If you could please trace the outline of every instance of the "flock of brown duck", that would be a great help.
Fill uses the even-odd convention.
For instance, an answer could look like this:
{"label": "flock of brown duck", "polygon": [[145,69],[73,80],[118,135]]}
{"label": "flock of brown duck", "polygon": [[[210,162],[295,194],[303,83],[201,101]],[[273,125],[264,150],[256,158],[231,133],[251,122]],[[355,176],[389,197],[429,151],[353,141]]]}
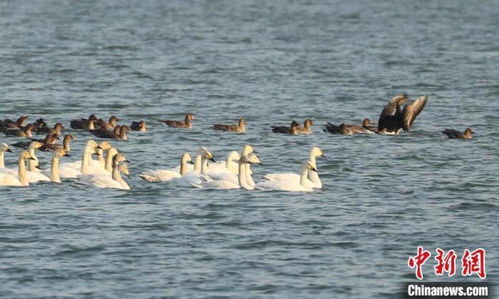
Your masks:
{"label": "flock of brown duck", "polygon": [[[344,123],[337,125],[328,122],[324,127],[324,131],[333,134],[350,135],[372,133],[391,135],[397,135],[402,131],[409,131],[418,115],[422,112],[428,100],[428,96],[422,96],[415,100],[407,103],[408,97],[405,93],[392,98],[381,112],[377,125],[373,125],[369,118],[364,119],[361,125]],[[55,144],[65,127],[60,123],[56,123],[52,128],[43,119],[39,119],[32,123],[27,123],[28,116],[21,116],[15,121],[8,119],[0,120],[0,131],[9,136],[30,138],[43,144],[43,150],[52,150],[56,148]],[[91,114],[88,118],[75,119],[70,121],[71,128],[86,131],[99,138],[122,140],[128,140],[127,133],[131,130],[144,132],[148,129],[145,121],[133,121],[130,126],[117,124],[121,120],[113,115],[106,121]],[[296,135],[301,134],[311,134],[314,123],[311,119],[306,119],[302,126],[297,122],[293,120],[289,126],[272,126],[272,132],[276,133]],[[246,133],[246,122],[242,117],[237,124],[214,124],[211,129],[237,133]],[[169,127],[191,129],[193,125],[194,115],[189,113],[184,120],[162,120],[161,122]],[[452,129],[445,129],[442,133],[453,139],[472,139],[474,131],[468,128],[463,132]],[[63,143],[60,147],[67,147],[73,136],[69,134],[64,137]],[[12,145],[18,147],[25,148],[29,147],[29,142],[19,142]],[[46,134],[45,139],[34,139],[32,134]]]}

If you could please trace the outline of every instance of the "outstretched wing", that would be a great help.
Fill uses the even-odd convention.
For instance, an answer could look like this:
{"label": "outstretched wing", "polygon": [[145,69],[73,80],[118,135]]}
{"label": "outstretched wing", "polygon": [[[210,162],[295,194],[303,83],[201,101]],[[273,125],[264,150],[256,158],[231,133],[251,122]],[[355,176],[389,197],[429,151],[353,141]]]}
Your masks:
{"label": "outstretched wing", "polygon": [[402,114],[403,120],[402,118],[403,124],[402,128],[406,131],[409,131],[410,128],[413,124],[416,118],[421,112],[424,108],[426,104],[427,100],[427,96],[425,95],[412,102],[404,107]]}
{"label": "outstretched wing", "polygon": [[383,109],[378,122],[378,130],[381,131],[385,129],[394,130],[398,129],[398,115],[400,112],[400,105],[404,103],[407,98],[407,94],[402,94],[395,97],[389,101],[387,105]]}

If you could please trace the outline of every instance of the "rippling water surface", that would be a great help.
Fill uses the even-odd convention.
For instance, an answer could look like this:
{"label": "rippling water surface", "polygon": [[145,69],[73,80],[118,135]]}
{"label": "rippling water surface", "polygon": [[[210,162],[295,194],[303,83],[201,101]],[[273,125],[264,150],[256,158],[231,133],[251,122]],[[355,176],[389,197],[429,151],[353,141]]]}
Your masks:
{"label": "rippling water surface", "polygon": [[[356,1],[109,1],[0,1],[0,118],[14,118],[22,114],[68,125],[70,119],[95,113],[104,118],[116,114],[126,123],[144,118],[152,129],[146,134],[131,133],[129,142],[115,142],[131,161],[131,192],[86,188],[67,180],[62,185],[40,184],[25,188],[0,188],[0,297],[52,297],[56,296],[127,297],[175,296],[190,298],[207,296],[218,297],[398,297],[403,282],[414,280],[414,274],[406,265],[408,256],[415,254],[418,244],[432,250],[437,247],[456,250],[486,248],[489,282],[498,277],[498,188],[499,62],[499,1]],[[195,152],[200,145],[207,146],[221,161],[230,150],[239,150],[246,142],[255,146],[265,166],[253,168],[258,182],[265,173],[297,171],[312,145],[321,147],[330,159],[317,164],[325,188],[313,193],[203,190],[142,182],[136,175],[146,169],[174,167],[181,152]],[[414,98],[427,93],[430,100],[410,133],[397,136],[334,136],[323,133],[321,127],[326,121],[358,123],[366,116],[376,120],[387,100],[402,91]],[[316,123],[312,136],[276,136],[268,127],[309,117]],[[247,119],[248,134],[236,136],[213,131],[208,127],[214,122],[236,122],[241,115]],[[189,111],[197,116],[193,130],[174,130],[159,124],[159,119],[180,118]],[[447,140],[439,132],[445,128],[463,129],[469,126],[477,132],[473,141]],[[77,160],[88,134],[75,131],[74,155],[66,161]],[[429,264],[424,269],[427,279],[436,279]],[[50,155],[41,153],[40,160],[48,166]],[[6,163],[15,163],[15,155],[9,155]],[[16,142],[3,137],[2,142]]]}

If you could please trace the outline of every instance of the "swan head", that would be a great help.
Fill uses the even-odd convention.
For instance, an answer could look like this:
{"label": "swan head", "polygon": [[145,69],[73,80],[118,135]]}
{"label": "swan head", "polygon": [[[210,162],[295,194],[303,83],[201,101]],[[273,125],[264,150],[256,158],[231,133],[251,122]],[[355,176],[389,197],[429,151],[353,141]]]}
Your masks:
{"label": "swan head", "polygon": [[129,162],[126,157],[126,156],[120,153],[118,153],[114,156],[113,161],[113,162],[115,165],[119,165],[121,163],[125,163]]}
{"label": "swan head", "polygon": [[12,151],[9,146],[8,144],[4,143],[0,145],[0,152],[12,152]]}
{"label": "swan head", "polygon": [[317,147],[312,147],[311,152],[310,150],[310,155],[315,157],[319,157],[326,158],[326,157],[323,153],[321,149]]}
{"label": "swan head", "polygon": [[37,141],[34,141],[30,143],[29,148],[30,149],[35,149],[35,150],[40,148],[44,145],[42,143]]}
{"label": "swan head", "polygon": [[60,159],[61,158],[65,156],[69,156],[66,151],[62,148],[57,148],[54,152],[53,157],[56,158]]}
{"label": "swan head", "polygon": [[100,148],[104,150],[108,150],[112,147],[110,143],[108,141],[104,141],[100,143],[99,146]]}
{"label": "swan head", "polygon": [[262,164],[259,158],[256,153],[252,153],[248,155],[246,161],[247,159],[247,163],[252,164],[258,164],[262,165]]}
{"label": "swan head", "polygon": [[227,161],[237,161],[241,158],[240,154],[236,151],[231,151],[228,156],[227,159]]}
{"label": "swan head", "polygon": [[110,148],[109,148],[108,152],[108,156],[110,157],[114,157],[117,153],[118,155],[118,150],[116,148],[112,147]]}
{"label": "swan head", "polygon": [[307,170],[317,172],[317,170],[314,166],[311,161],[306,161],[303,165],[303,170]]}
{"label": "swan head", "polygon": [[214,157],[211,152],[207,151],[205,151],[202,155],[202,157],[210,161],[215,162],[216,162],[214,158]]}
{"label": "swan head", "polygon": [[181,158],[182,163],[186,163],[193,164],[191,156],[189,153],[184,153]]}
{"label": "swan head", "polygon": [[27,160],[36,160],[29,152],[29,151],[24,150],[20,153],[19,157],[20,159]]}
{"label": "swan head", "polygon": [[98,153],[98,149],[101,149],[99,145],[93,140],[88,140],[85,147],[84,152],[84,153],[89,154],[96,154]]}
{"label": "swan head", "polygon": [[129,168],[128,168],[127,164],[123,163],[121,163],[118,165],[118,169],[120,172],[128,177],[130,176]]}
{"label": "swan head", "polygon": [[250,145],[246,144],[243,148],[242,152],[242,156],[246,156],[253,152],[255,152],[253,147]]}

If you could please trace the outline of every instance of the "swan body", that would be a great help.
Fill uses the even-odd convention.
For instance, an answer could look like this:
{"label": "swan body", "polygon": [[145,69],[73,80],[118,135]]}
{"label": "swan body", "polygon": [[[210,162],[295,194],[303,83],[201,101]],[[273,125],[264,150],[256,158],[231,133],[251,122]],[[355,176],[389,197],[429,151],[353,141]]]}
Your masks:
{"label": "swan body", "polygon": [[175,178],[179,178],[187,174],[189,170],[187,163],[192,163],[191,157],[189,153],[184,153],[181,157],[180,166],[170,170],[166,170],[158,169],[145,172],[139,175],[140,178],[148,182],[164,182],[169,181]]}
{"label": "swan body", "polygon": [[296,179],[281,180],[277,181],[278,180],[268,180],[264,182],[259,183],[256,187],[263,190],[275,190],[286,191],[305,192],[309,192],[314,190],[313,184],[308,178],[308,171],[316,171],[311,162],[308,161],[303,164],[301,173],[299,181],[294,180]]}
{"label": "swan body", "polygon": [[64,163],[61,165],[59,170],[61,178],[75,178],[82,174],[99,173],[103,174],[104,169],[103,167],[101,171],[100,163],[92,165],[92,154],[96,154],[100,146],[96,142],[92,140],[88,140],[82,154],[82,160],[68,163]]}
{"label": "swan body", "polygon": [[107,173],[105,174],[82,174],[77,177],[84,184],[85,184],[100,188],[110,188],[115,189],[130,190],[128,183],[121,178],[121,173],[129,176],[129,171],[127,165],[124,163],[128,162],[124,155],[120,154],[116,154],[113,160],[113,169],[112,174]]}
{"label": "swan body", "polygon": [[[276,173],[272,174],[268,174],[263,177],[269,181],[282,182],[292,182],[295,184],[300,182],[301,175],[294,173]],[[325,156],[321,150],[317,147],[312,147],[309,154],[309,160],[313,167],[317,170],[316,158],[321,157],[325,158]],[[312,188],[318,188],[318,189],[322,188],[322,183],[317,172],[318,171],[308,171],[308,179],[310,180]]]}
{"label": "swan body", "polygon": [[22,151],[19,156],[18,163],[18,171],[17,176],[13,174],[4,173],[0,174],[0,186],[29,186],[29,181],[27,177],[26,168],[26,160],[30,159],[34,159],[28,151]]}

